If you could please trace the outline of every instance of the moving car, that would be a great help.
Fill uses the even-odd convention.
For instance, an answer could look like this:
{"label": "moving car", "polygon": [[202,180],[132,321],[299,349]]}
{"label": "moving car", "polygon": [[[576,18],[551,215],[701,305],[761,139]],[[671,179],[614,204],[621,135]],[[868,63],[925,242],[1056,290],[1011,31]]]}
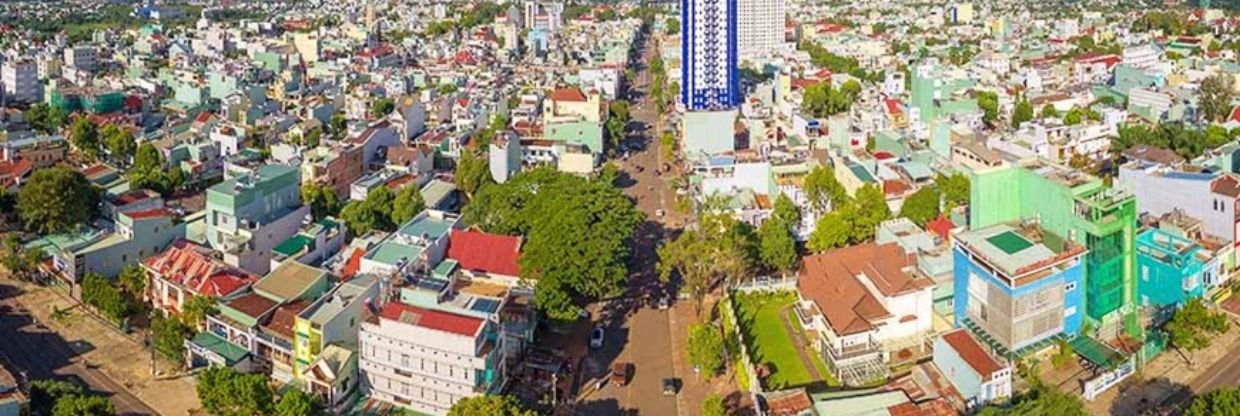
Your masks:
{"label": "moving car", "polygon": [[618,362],[613,364],[610,379],[612,383],[619,387],[622,387],[626,385],[628,380],[629,371],[631,364],[624,362]]}
{"label": "moving car", "polygon": [[592,331],[590,337],[589,344],[591,348],[600,348],[603,346],[604,338],[604,329],[600,326],[596,326]]}
{"label": "moving car", "polygon": [[674,378],[664,378],[662,381],[662,394],[666,396],[673,396],[678,394],[677,384],[677,380]]}

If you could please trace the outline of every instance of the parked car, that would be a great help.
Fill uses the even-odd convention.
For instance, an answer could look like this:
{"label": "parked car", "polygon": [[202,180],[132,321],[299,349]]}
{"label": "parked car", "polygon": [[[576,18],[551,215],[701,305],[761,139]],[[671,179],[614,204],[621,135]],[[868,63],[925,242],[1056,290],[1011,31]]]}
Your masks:
{"label": "parked car", "polygon": [[667,296],[661,296],[658,301],[657,306],[658,310],[665,310],[669,308],[669,300]]}
{"label": "parked car", "polygon": [[613,364],[610,378],[612,383],[619,387],[622,387],[626,385],[628,380],[629,371],[631,364],[624,362],[618,362]]}
{"label": "parked car", "polygon": [[600,326],[596,326],[592,331],[590,337],[589,344],[591,348],[602,348],[604,341],[604,329]]}
{"label": "parked car", "polygon": [[677,380],[673,378],[664,378],[662,381],[662,394],[666,396],[673,396],[678,394],[677,384]]}

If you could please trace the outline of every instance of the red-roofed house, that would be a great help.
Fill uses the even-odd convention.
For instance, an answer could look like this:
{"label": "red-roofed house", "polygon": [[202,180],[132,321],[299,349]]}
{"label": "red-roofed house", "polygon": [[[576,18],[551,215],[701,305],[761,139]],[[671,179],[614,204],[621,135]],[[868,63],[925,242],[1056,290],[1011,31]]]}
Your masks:
{"label": "red-roofed house", "polygon": [[916,354],[923,343],[916,341],[930,332],[934,281],[916,272],[916,259],[896,243],[878,244],[871,243],[833,250],[805,258],[797,283],[800,300],[796,312],[806,330],[813,332],[810,338],[834,374],[841,374],[841,381],[854,385],[886,375],[886,359],[896,350],[908,348]]}
{"label": "red-roofed house", "polygon": [[395,302],[390,302],[361,324],[358,349],[360,355],[359,368],[368,388],[365,392],[370,398],[425,414],[445,414],[457,400],[485,394],[503,386],[506,379],[506,355],[492,341],[495,329],[487,320],[465,314]]}
{"label": "red-roofed house", "polygon": [[551,122],[582,120],[594,122],[602,122],[603,108],[600,95],[594,91],[587,93],[576,87],[558,88],[551,92],[543,103],[544,122]]}
{"label": "red-roofed house", "polygon": [[1012,386],[1011,367],[1001,363],[994,358],[962,327],[944,334],[935,339],[933,357],[934,364],[959,392],[971,408],[1012,396]]}
{"label": "red-roofed house", "polygon": [[521,238],[469,230],[453,230],[450,236],[447,256],[458,262],[461,270],[469,274],[473,277],[479,277],[497,279],[509,286],[517,286],[519,277],[518,260],[520,256]]}
{"label": "red-roofed house", "polygon": [[[149,290],[148,295],[154,308],[168,312],[177,312],[181,310],[185,301],[194,296],[205,296],[217,298],[225,298],[238,292],[257,281],[256,277],[240,269],[232,267],[211,257],[213,250],[195,244],[186,240],[179,240],[174,242],[160,254],[148,258],[141,263],[149,279]],[[130,212],[131,217],[137,212]]]}

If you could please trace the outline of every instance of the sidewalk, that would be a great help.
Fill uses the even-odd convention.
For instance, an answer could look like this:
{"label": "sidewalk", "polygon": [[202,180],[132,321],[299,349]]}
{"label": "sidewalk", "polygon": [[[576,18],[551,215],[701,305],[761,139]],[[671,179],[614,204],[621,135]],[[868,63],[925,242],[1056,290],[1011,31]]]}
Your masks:
{"label": "sidewalk", "polygon": [[[73,344],[83,358],[140,399],[148,406],[165,416],[186,415],[193,409],[201,408],[192,379],[184,377],[162,380],[157,380],[151,374],[151,361],[149,351],[143,349],[140,336],[125,335],[83,311],[79,305],[52,289],[14,280],[5,280],[23,289],[16,301],[25,306],[38,320]],[[174,372],[173,366],[160,358],[157,362],[162,373]],[[54,320],[52,314],[55,309],[61,310],[63,316]]]}
{"label": "sidewalk", "polygon": [[1208,369],[1215,363],[1234,354],[1233,347],[1240,342],[1240,330],[1234,319],[1228,331],[1213,338],[1210,345],[1204,349],[1190,354],[1194,364],[1189,366],[1175,348],[1169,348],[1151,361],[1137,374],[1132,377],[1134,381],[1106,391],[1086,406],[1090,414],[1136,414],[1153,404],[1162,403],[1190,384],[1196,377]]}

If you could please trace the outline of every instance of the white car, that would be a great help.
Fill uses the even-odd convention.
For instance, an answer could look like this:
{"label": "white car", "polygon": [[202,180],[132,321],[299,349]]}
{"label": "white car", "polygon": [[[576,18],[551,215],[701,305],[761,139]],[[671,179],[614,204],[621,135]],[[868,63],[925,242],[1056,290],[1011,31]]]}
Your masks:
{"label": "white car", "polygon": [[589,344],[591,348],[600,348],[603,346],[604,338],[604,329],[600,326],[593,329],[590,336]]}
{"label": "white car", "polygon": [[655,213],[657,217],[663,217],[665,214],[664,210],[662,209],[656,209]]}

